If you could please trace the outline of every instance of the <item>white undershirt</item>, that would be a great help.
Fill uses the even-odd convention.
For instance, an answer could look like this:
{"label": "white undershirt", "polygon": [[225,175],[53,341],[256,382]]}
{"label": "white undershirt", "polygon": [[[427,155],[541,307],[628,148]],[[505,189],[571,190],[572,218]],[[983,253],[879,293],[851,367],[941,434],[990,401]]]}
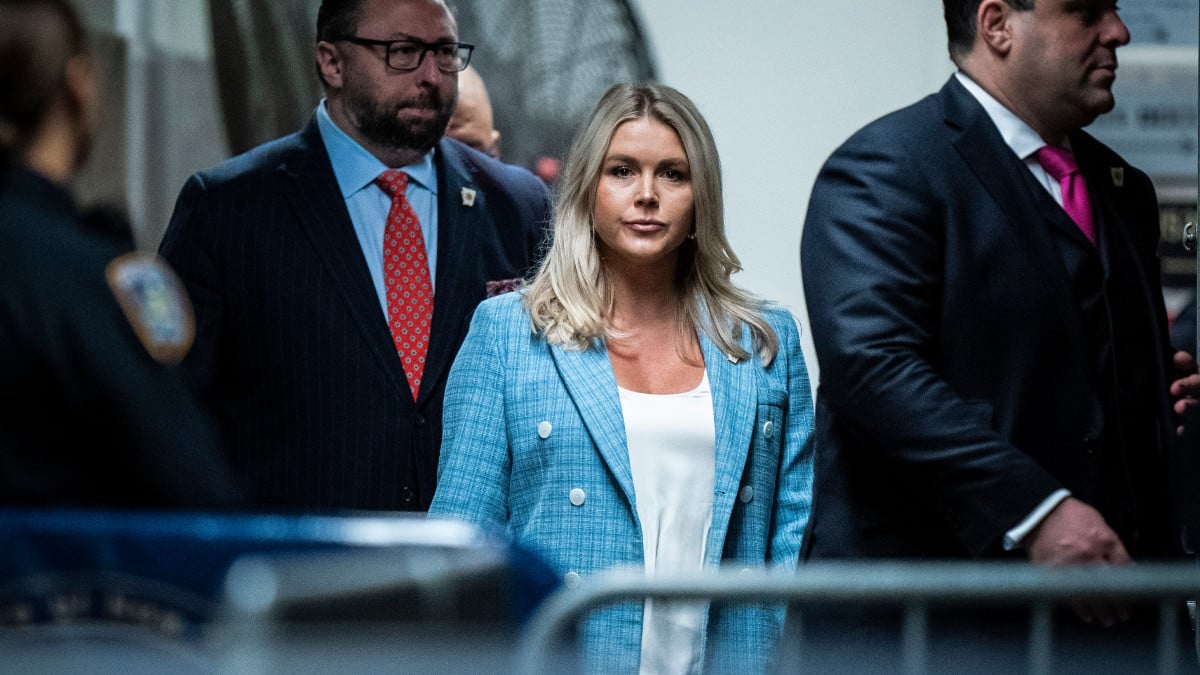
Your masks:
{"label": "white undershirt", "polygon": [[[661,395],[640,393],[619,388],[638,517],[641,523],[646,573],[652,577],[699,571],[703,568],[708,534],[711,526],[715,473],[715,430],[711,391],[706,372],[699,386],[689,392]],[[647,599],[644,610],[640,674],[649,675],[699,673],[702,663],[703,628],[708,602],[655,602]]]}

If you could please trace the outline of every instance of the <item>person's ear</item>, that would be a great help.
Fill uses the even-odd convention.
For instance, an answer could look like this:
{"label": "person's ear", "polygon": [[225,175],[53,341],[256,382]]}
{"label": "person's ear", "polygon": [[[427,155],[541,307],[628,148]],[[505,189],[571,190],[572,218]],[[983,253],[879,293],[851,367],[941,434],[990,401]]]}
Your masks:
{"label": "person's ear", "polygon": [[344,58],[339,48],[335,44],[324,41],[318,41],[316,52],[318,68],[327,86],[336,89],[342,88],[344,84]]}
{"label": "person's ear", "polygon": [[1014,32],[1014,18],[1018,11],[1009,5],[1003,0],[983,0],[979,6],[976,17],[977,35],[976,39],[984,44],[991,51],[1002,56],[1011,52]]}
{"label": "person's ear", "polygon": [[68,108],[77,119],[86,119],[86,123],[91,123],[99,102],[99,89],[98,74],[94,64],[90,58],[82,53],[70,58],[66,63],[64,89]]}
{"label": "person's ear", "polygon": [[490,137],[490,141],[487,153],[494,158],[499,159],[500,157],[500,143],[501,133],[497,130],[492,130]]}

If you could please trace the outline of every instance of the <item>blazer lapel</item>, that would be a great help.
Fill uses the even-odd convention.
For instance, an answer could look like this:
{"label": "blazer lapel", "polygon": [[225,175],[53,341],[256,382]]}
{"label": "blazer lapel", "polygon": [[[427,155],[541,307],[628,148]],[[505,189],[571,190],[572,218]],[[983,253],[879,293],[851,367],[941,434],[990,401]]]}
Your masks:
{"label": "blazer lapel", "polygon": [[622,411],[615,377],[603,341],[598,341],[593,347],[585,351],[566,350],[560,345],[551,345],[551,352],[561,377],[601,456],[632,508],[635,503],[633,482],[629,460]]}
{"label": "blazer lapel", "polygon": [[[712,392],[716,436],[713,523],[709,536],[708,555],[719,560],[733,507],[744,473],[756,419],[757,385],[753,368],[745,361],[734,363],[702,332],[700,341]],[[564,349],[561,345],[552,345],[550,349],[560,375],[603,460],[632,508],[636,503],[617,383],[603,342],[599,340],[594,347],[582,352]]]}
{"label": "blazer lapel", "polygon": [[[702,331],[699,337],[712,394],[715,430],[715,473],[712,523],[706,557],[712,562],[719,561],[736,497],[743,477],[757,415],[757,385],[752,361],[732,362]],[[749,345],[747,334],[743,346]]]}
{"label": "blazer lapel", "polygon": [[[484,229],[487,211],[486,194],[474,187],[471,175],[454,149],[444,141],[439,143],[437,153],[438,184],[438,260],[430,344],[426,359],[424,381],[430,386],[422,386],[418,404],[423,405],[438,381],[445,376],[455,356],[457,343],[453,338],[461,334],[479,299],[479,290],[474,283],[478,244],[476,238]],[[460,198],[465,188],[474,190],[473,201],[469,206]]]}
{"label": "blazer lapel", "polygon": [[345,303],[356,327],[384,372],[403,400],[411,401],[411,395],[365,261],[314,119],[300,135],[301,148],[285,155],[279,166],[280,173],[294,184],[294,189],[283,191],[301,228],[307,236],[330,277],[334,280],[334,287]]}

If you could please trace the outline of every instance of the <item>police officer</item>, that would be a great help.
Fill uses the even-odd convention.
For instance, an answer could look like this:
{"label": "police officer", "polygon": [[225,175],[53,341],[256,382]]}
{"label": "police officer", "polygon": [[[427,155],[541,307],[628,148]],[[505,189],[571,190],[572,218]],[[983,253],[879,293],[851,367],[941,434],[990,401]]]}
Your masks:
{"label": "police officer", "polygon": [[189,349],[193,330],[191,308],[172,272],[154,257],[131,252],[108,234],[87,227],[67,187],[88,155],[95,127],[99,88],[94,66],[84,51],[84,35],[78,18],[65,0],[0,0],[0,503],[12,506],[176,507],[204,509],[239,504],[239,490],[220,456],[217,434],[173,367]]}

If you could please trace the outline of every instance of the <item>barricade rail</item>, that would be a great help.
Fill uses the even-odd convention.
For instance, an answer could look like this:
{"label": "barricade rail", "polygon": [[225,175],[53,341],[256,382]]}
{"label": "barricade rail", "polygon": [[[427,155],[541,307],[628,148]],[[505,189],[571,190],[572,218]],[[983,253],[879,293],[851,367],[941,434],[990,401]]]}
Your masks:
{"label": "barricade rail", "polygon": [[1121,568],[1109,567],[1046,568],[1020,563],[865,562],[827,563],[804,564],[793,575],[751,570],[727,570],[667,579],[652,579],[634,571],[616,571],[596,575],[574,589],[563,589],[550,596],[528,622],[519,645],[514,673],[541,673],[555,661],[550,658],[564,633],[586,613],[612,603],[650,598],[679,600],[891,603],[904,608],[901,629],[902,658],[895,670],[913,675],[928,672],[928,607],[934,603],[1019,603],[1030,608],[1028,672],[1039,675],[1052,672],[1052,609],[1055,604],[1086,598],[1155,603],[1159,607],[1156,673],[1176,673],[1181,654],[1178,639],[1180,602],[1200,597],[1200,567],[1193,563],[1160,563]]}

